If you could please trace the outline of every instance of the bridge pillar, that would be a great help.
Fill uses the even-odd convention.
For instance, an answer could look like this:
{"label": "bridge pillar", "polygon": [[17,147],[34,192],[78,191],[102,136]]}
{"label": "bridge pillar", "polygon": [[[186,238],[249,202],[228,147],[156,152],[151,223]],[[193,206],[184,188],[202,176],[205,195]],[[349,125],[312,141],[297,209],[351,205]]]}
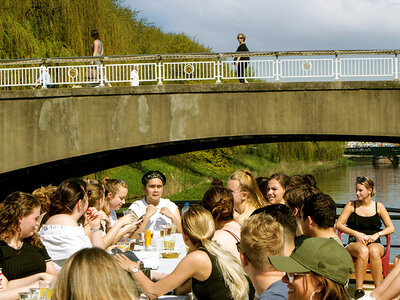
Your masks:
{"label": "bridge pillar", "polygon": [[394,168],[395,166],[396,168],[399,167],[399,156],[393,156],[389,158]]}

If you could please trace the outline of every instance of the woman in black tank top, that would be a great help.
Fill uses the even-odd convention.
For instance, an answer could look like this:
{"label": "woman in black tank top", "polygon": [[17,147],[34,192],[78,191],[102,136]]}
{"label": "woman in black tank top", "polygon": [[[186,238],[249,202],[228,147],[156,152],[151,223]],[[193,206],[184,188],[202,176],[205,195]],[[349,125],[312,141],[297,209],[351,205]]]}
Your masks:
{"label": "woman in black tank top", "polygon": [[[370,262],[371,270],[375,286],[379,286],[382,280],[382,267],[381,258],[384,253],[384,249],[380,243],[380,237],[394,232],[394,227],[386,209],[382,203],[373,201],[372,198],[375,193],[374,183],[369,177],[357,177],[356,182],[356,190],[357,200],[348,202],[342,212],[337,221],[336,228],[344,233],[349,234],[349,243],[346,248],[355,260],[356,291],[354,296],[356,300],[364,295],[362,288],[366,272],[368,262]],[[381,229],[382,221],[386,227]]]}
{"label": "woman in black tank top", "polygon": [[123,256],[116,255],[116,258],[123,268],[132,272],[133,277],[143,291],[152,299],[162,295],[174,289],[176,294],[188,294],[191,290],[198,300],[243,300],[248,299],[249,293],[249,284],[247,278],[241,265],[235,257],[228,252],[224,250],[215,242],[211,240],[214,233],[214,222],[211,213],[202,207],[192,207],[182,215],[182,223],[183,237],[185,244],[190,248],[187,256],[183,258],[172,273],[157,282],[153,282],[149,279],[138,269],[140,262],[134,262]]}

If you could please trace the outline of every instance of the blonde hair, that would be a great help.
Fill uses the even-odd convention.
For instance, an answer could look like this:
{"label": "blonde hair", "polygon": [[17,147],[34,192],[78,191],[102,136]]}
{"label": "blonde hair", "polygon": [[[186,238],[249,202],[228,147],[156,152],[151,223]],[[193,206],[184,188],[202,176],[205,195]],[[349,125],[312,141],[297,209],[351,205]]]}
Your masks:
{"label": "blonde hair", "polygon": [[108,177],[104,177],[101,181],[105,189],[105,202],[103,208],[103,210],[107,216],[110,216],[111,210],[109,203],[110,197],[109,198],[109,193],[110,193],[115,196],[119,191],[122,187],[128,189],[128,187],[124,180],[116,179],[109,179]]}
{"label": "blonde hair", "polygon": [[367,177],[363,176],[365,177],[357,177],[356,182],[356,184],[360,184],[367,188],[372,190],[371,194],[371,198],[375,195],[376,191],[374,187],[374,182],[371,178]]}
{"label": "blonde hair", "polygon": [[51,198],[51,194],[57,190],[57,187],[50,184],[44,187],[42,186],[39,188],[35,189],[32,193],[32,195],[40,201],[41,205],[41,213],[45,212],[49,212],[50,208]]}
{"label": "blonde hair", "polygon": [[270,215],[263,213],[258,213],[247,218],[241,228],[241,239],[240,244],[241,252],[246,255],[250,262],[257,270],[264,271],[274,271],[276,270],[269,261],[268,256],[281,256],[283,253],[285,242],[285,236],[283,226]]}
{"label": "blonde hair", "polygon": [[238,180],[239,182],[239,186],[242,191],[246,191],[248,194],[248,199],[250,204],[257,209],[266,206],[267,203],[266,203],[262,194],[259,189],[257,184],[252,174],[249,170],[243,169],[245,170],[238,171],[240,170],[235,171],[229,178],[229,180]]}
{"label": "blonde hair", "polygon": [[198,207],[190,207],[182,216],[182,230],[196,247],[204,247],[210,254],[216,258],[217,266],[226,284],[229,288],[233,299],[247,299],[249,291],[249,284],[242,267],[236,258],[231,254],[223,249],[215,242],[211,240],[215,227],[213,218],[210,212],[200,206]]}
{"label": "blonde hair", "polygon": [[73,255],[65,262],[57,278],[52,298],[52,300],[98,300],[121,299],[139,299],[139,294],[137,284],[122,267],[118,265],[114,258],[104,250],[97,248],[84,248]]}

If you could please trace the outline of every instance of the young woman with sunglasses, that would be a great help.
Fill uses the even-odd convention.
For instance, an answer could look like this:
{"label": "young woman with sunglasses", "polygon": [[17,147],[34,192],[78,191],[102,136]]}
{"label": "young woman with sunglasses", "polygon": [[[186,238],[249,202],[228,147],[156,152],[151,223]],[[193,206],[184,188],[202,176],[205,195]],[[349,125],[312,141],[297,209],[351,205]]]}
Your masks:
{"label": "young woman with sunglasses", "polygon": [[[248,65],[248,60],[249,62],[250,58],[246,56],[245,57],[241,56],[239,56],[234,58],[235,63],[237,70],[237,75],[239,78],[240,83],[247,83],[247,80],[243,77],[245,77],[245,71]],[[237,37],[239,44],[238,48],[237,48],[236,52],[249,52],[249,51],[245,43],[246,37],[243,33],[238,33]]]}
{"label": "young woman with sunglasses", "polygon": [[[356,289],[354,297],[357,299],[365,295],[362,287],[366,272],[368,262],[370,262],[372,275],[374,280],[375,287],[379,286],[382,280],[382,267],[381,258],[384,253],[384,248],[380,243],[380,237],[394,232],[394,226],[384,205],[379,202],[373,201],[372,198],[375,194],[374,182],[369,177],[356,177],[356,190],[357,200],[348,202],[339,217],[336,226],[337,229],[349,235],[349,242],[346,248],[355,259]],[[386,228],[382,229],[382,220]]]}

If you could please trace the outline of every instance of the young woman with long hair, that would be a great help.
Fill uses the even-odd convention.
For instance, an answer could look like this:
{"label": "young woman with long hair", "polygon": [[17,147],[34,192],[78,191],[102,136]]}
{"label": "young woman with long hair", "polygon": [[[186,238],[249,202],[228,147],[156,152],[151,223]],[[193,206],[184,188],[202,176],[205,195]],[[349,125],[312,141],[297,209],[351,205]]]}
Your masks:
{"label": "young woman with long hair", "polygon": [[232,193],[222,186],[212,186],[206,191],[200,204],[202,206],[206,209],[211,212],[215,222],[216,230],[212,239],[221,245],[224,249],[228,251],[240,261],[240,255],[235,244],[240,241],[240,237],[241,225],[233,219],[234,212],[233,199]]}
{"label": "young woman with long hair", "polygon": [[123,256],[117,255],[116,257],[119,263],[128,271],[132,272],[133,277],[138,283],[142,290],[153,299],[166,293],[174,289],[176,294],[186,294],[192,291],[198,300],[209,299],[214,300],[234,299],[239,300],[248,298],[249,290],[249,283],[239,262],[228,252],[224,250],[215,242],[211,240],[214,233],[214,221],[210,212],[200,206],[195,208],[191,208],[183,214],[182,219],[183,238],[186,244],[189,248],[189,253],[182,260],[171,274],[157,282],[153,282],[144,275],[139,269],[140,262],[134,262]]}
{"label": "young woman with long hair", "polygon": [[267,204],[264,199],[253,176],[249,170],[238,170],[232,174],[229,178],[226,186],[229,191],[232,192],[234,200],[234,207],[235,211],[234,216],[235,221],[239,223],[239,224],[243,224],[244,220],[250,216],[255,209],[263,207]]}
{"label": "young woman with long hair", "polygon": [[[88,207],[88,199],[86,189],[86,182],[79,178],[72,178],[64,181],[58,186],[57,191],[52,194],[52,200],[49,213],[50,218],[41,228],[39,232],[40,237],[55,265],[58,270],[62,267],[63,263],[73,254],[83,248],[92,247],[104,248],[104,243],[100,228],[100,217],[95,207]],[[91,232],[90,238],[86,235],[82,225],[77,222],[84,216],[89,224]]]}
{"label": "young woman with long hair", "polygon": [[137,285],[125,270],[121,268],[112,256],[102,249],[94,248],[86,248],[77,252],[66,261],[57,279],[51,300],[79,299],[82,300],[98,300],[127,299],[134,300],[139,299],[139,294]]}
{"label": "young woman with long hair", "polygon": [[[385,207],[382,203],[371,200],[376,192],[374,186],[374,182],[369,177],[356,177],[356,192],[357,200],[348,202],[344,208],[336,223],[336,228],[341,231],[349,235],[349,242],[346,248],[356,261],[355,265],[356,283],[355,299],[361,298],[366,293],[362,290],[368,262],[369,260],[371,267],[371,273],[374,280],[375,287],[378,287],[382,281],[382,265],[381,258],[384,253],[384,248],[380,241],[380,237],[394,232],[394,227],[389,215]],[[382,220],[386,228],[382,229]]]}
{"label": "young woman with long hair", "polygon": [[[36,231],[40,214],[40,202],[30,194],[19,192],[14,192],[6,197],[6,199],[0,205],[0,268],[2,268],[3,276],[2,286],[4,290],[12,289],[23,290],[29,289],[29,286],[41,279],[51,281],[57,272],[45,248],[41,243]],[[2,297],[0,292],[0,298]]]}

